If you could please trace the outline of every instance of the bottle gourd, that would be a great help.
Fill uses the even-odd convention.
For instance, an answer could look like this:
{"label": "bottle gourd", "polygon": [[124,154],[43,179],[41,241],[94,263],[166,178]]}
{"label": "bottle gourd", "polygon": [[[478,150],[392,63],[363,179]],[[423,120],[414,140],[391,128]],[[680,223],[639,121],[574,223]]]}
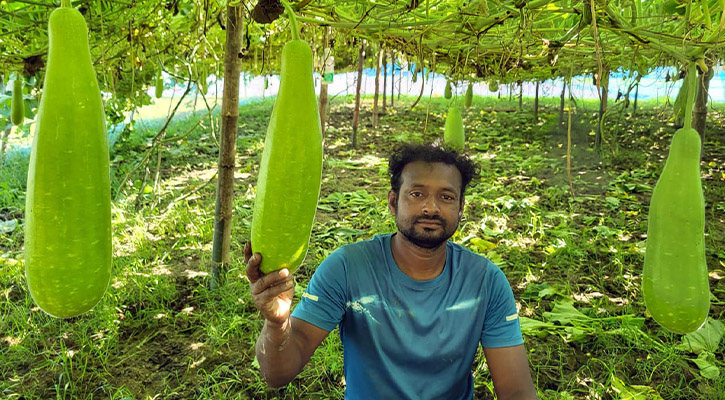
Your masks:
{"label": "bottle gourd", "polygon": [[472,88],[472,83],[469,83],[466,90],[464,98],[464,106],[467,110],[472,104],[473,95]]}
{"label": "bottle gourd", "polygon": [[697,79],[695,68],[690,68],[687,79],[688,103],[685,115],[685,126],[675,132],[664,168],[653,190],[649,208],[647,237],[643,276],[643,295],[647,309],[657,323],[674,333],[683,334],[695,331],[705,323],[710,307],[710,297],[704,242],[704,201],[700,173],[700,158],[701,140],[698,132],[691,128],[692,112]]}
{"label": "bottle gourd", "polygon": [[88,42],[88,30],[82,14],[71,7],[70,0],[63,0],[60,7],[52,12],[49,19],[49,49],[47,67],[30,158],[27,187],[25,218],[25,272],[30,293],[38,306],[50,315],[63,318],[74,317],[92,308],[104,295],[111,277],[111,209],[108,141],[101,95],[91,60]]}
{"label": "bottle gourd", "polygon": [[14,81],[13,88],[11,107],[11,121],[14,125],[19,126],[23,125],[24,120],[25,110],[23,96],[23,88],[22,77],[18,74],[17,74]]}
{"label": "bottle gourd", "polygon": [[161,70],[159,70],[159,71],[156,78],[155,87],[155,96],[156,98],[160,98],[163,96],[164,84],[163,78]]}
{"label": "bottle gourd", "polygon": [[459,152],[465,149],[465,137],[463,120],[461,114],[456,105],[452,105],[449,109],[447,115],[444,128],[444,144],[448,147]]}
{"label": "bottle gourd", "polygon": [[264,274],[287,267],[291,274],[300,266],[306,255],[320,191],[322,168],[322,133],[313,80],[313,59],[310,46],[299,38],[293,13],[287,4],[287,12],[291,22],[293,39],[284,46],[282,53],[279,91],[274,104],[266,135],[258,178],[251,230],[252,251],[262,253],[260,269]]}

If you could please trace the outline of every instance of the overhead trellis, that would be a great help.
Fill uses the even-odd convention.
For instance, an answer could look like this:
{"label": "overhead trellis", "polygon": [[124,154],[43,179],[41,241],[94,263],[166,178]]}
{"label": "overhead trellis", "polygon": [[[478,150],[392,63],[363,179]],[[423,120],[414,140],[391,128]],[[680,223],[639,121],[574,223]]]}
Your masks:
{"label": "overhead trellis", "polygon": [[[322,54],[324,27],[333,27],[332,44],[338,70],[354,69],[357,57],[356,39],[380,43],[398,55],[398,59],[447,75],[453,79],[498,81],[539,80],[582,73],[602,75],[607,70],[623,70],[642,75],[659,66],[682,67],[689,62],[698,61],[702,65],[714,65],[723,59],[725,13],[725,0],[652,0],[548,0],[474,1],[452,0],[302,0],[293,4],[303,29],[303,39],[308,40],[318,54]],[[241,53],[243,70],[257,75],[277,72],[279,48],[289,39],[279,0],[226,1],[220,0],[147,0],[101,1],[73,1],[89,22],[92,53],[104,86],[121,96],[134,97],[143,84],[152,82],[159,68],[181,77],[194,77],[202,63],[213,72],[222,58],[224,38],[224,16],[228,6],[242,5],[256,22],[246,25]],[[19,0],[0,2],[0,64],[7,70],[24,71],[25,75],[36,74],[43,69],[47,43],[47,15],[57,5],[55,1]]]}
{"label": "overhead trellis", "polygon": [[[640,75],[659,65],[681,65],[698,60],[711,65],[722,58],[724,14],[725,1],[718,0],[687,2],[672,0],[642,2],[638,0],[606,1],[599,0],[577,1],[566,0],[466,1],[422,0],[390,1],[331,0],[327,1],[312,1],[298,7],[302,22],[332,27],[347,34],[380,42],[407,55],[408,59],[422,65],[436,63],[436,70],[455,78],[496,78],[503,81],[538,79],[600,71],[604,69],[638,71]],[[261,0],[259,4],[273,3],[277,0]]]}

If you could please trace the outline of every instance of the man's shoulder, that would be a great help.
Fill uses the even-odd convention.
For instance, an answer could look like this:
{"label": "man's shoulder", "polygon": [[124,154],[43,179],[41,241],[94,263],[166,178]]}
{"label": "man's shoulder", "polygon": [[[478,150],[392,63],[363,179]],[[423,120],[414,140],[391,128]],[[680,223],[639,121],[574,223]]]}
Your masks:
{"label": "man's shoulder", "polygon": [[373,259],[377,260],[385,258],[385,244],[389,243],[391,234],[379,234],[371,238],[343,245],[339,247],[328,256],[325,261],[334,264],[347,264],[352,263],[356,264],[364,261]]}
{"label": "man's shoulder", "polygon": [[362,240],[352,243],[341,246],[338,250],[345,253],[352,252],[368,251],[377,252],[383,252],[385,243],[389,243],[392,234],[379,234],[368,239]]}
{"label": "man's shoulder", "polygon": [[480,270],[483,272],[493,272],[501,269],[487,257],[474,252],[460,244],[455,243],[451,241],[448,241],[449,250],[451,250],[454,259],[459,266],[459,267],[467,269],[475,269]]}

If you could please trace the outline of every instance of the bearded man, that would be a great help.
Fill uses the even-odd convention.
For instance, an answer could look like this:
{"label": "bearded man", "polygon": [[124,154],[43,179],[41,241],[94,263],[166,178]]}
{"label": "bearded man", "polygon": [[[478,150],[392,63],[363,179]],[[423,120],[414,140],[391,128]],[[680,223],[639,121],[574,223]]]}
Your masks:
{"label": "bearded man", "polygon": [[269,385],[275,387],[286,385],[299,373],[326,336],[338,326],[344,353],[345,399],[466,399],[474,399],[474,387],[471,369],[478,346],[482,346],[498,399],[537,399],[532,380],[512,290],[502,270],[487,259],[447,240],[455,233],[462,215],[465,189],[476,174],[476,167],[466,156],[436,146],[408,144],[396,147],[389,161],[391,189],[388,194],[388,207],[396,222],[397,232],[377,235],[371,239],[343,246],[334,252],[319,265],[298,305],[290,313],[295,281],[286,269],[263,275],[259,270],[262,254],[253,253],[249,243],[244,250],[251,292],[265,322],[256,344],[256,352],[262,374]]}

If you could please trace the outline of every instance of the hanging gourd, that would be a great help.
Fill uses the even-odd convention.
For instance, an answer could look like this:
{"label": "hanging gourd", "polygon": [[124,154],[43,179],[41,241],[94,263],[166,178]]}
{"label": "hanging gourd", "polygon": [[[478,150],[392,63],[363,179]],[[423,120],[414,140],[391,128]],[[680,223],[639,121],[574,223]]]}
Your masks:
{"label": "hanging gourd", "polygon": [[467,110],[472,104],[473,95],[472,88],[472,83],[469,83],[466,90],[464,98],[464,106]]}
{"label": "hanging gourd", "polygon": [[445,100],[446,99],[451,99],[452,97],[452,86],[450,81],[448,80],[447,79],[444,93]]}
{"label": "hanging gourd", "polygon": [[488,82],[488,88],[490,92],[497,92],[499,89],[499,82],[495,80],[492,80]]}
{"label": "hanging gourd", "polygon": [[465,144],[465,137],[463,121],[461,114],[457,106],[454,104],[449,107],[444,128],[444,144],[453,150],[460,151],[464,150]]}
{"label": "hanging gourd", "polygon": [[259,170],[251,231],[251,240],[253,251],[263,254],[260,269],[264,274],[287,267],[291,274],[300,266],[306,255],[320,190],[322,170],[322,133],[313,80],[313,56],[309,45],[299,38],[299,33],[293,11],[287,3],[283,2],[290,20],[293,39],[285,45],[282,51],[280,85],[269,123]]}
{"label": "hanging gourd", "polygon": [[70,0],[62,0],[61,6],[52,12],[49,18],[49,45],[47,66],[30,158],[27,185],[25,220],[25,271],[30,294],[39,307],[52,316],[66,318],[76,316],[92,308],[105,294],[111,275],[111,210],[108,141],[101,95],[91,60],[86,22],[80,12],[72,8]]}
{"label": "hanging gourd", "polygon": [[695,67],[691,66],[688,71],[685,84],[687,93],[684,127],[675,131],[664,168],[653,190],[649,208],[647,238],[642,284],[644,300],[648,311],[657,323],[674,333],[685,334],[696,330],[705,323],[710,307],[710,295],[704,243],[704,198],[701,184],[700,167],[701,138],[698,132],[691,127],[697,80]]}
{"label": "hanging gourd", "polygon": [[160,98],[163,96],[164,84],[163,78],[161,69],[159,71],[156,77],[155,88],[155,96],[156,98]]}
{"label": "hanging gourd", "polygon": [[19,126],[23,125],[24,120],[25,110],[23,96],[23,83],[21,75],[17,74],[14,81],[11,105],[11,121],[14,125]]}
{"label": "hanging gourd", "polygon": [[208,89],[208,70],[206,65],[202,64],[199,69],[198,81],[198,85],[199,89],[202,94],[206,94],[206,93]]}

